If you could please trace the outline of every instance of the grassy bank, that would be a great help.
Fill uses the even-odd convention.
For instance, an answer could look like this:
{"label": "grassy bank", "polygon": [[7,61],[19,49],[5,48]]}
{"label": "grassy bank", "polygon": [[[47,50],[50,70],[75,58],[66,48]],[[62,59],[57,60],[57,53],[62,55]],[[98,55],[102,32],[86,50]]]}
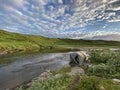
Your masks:
{"label": "grassy bank", "polygon": [[[69,70],[72,68],[68,67],[64,67],[60,69],[60,70],[52,72],[49,77],[49,74],[48,77],[44,76],[46,77],[41,77],[41,76],[35,79],[31,82],[29,87],[25,88],[27,87],[21,87],[16,90],[120,90],[120,85],[119,83],[112,80],[113,79],[100,77],[93,75],[94,76],[82,75],[83,76],[75,75],[71,75],[73,76],[66,74],[71,71]],[[56,79],[55,75],[61,75],[61,77],[57,77]]]}
{"label": "grassy bank", "polygon": [[91,63],[93,63],[93,66],[90,67],[86,69],[87,74],[90,75],[95,75],[100,77],[111,78],[116,78],[120,79],[120,50],[114,50],[116,51],[111,50],[113,51],[107,50],[92,50],[90,56]]}
{"label": "grassy bank", "polygon": [[[43,77],[41,76],[32,81],[27,88],[23,87],[18,88],[18,90],[120,90],[120,81],[115,81],[115,79],[120,80],[120,50],[108,50],[104,49],[102,50],[90,50],[90,55],[89,59],[91,63],[91,65],[89,66],[82,66],[77,68],[83,68],[85,71],[85,73],[80,75],[78,73],[73,75],[70,75],[69,73],[73,67],[66,67],[68,66],[63,67],[59,70],[57,71],[53,71],[49,73],[43,75],[46,75]],[[57,77],[57,78],[55,77],[56,75]]]}
{"label": "grassy bank", "polygon": [[57,39],[53,39],[45,38],[40,36],[26,35],[14,33],[12,33],[0,30],[0,52],[9,52],[7,53],[12,52],[20,51],[29,50],[39,50],[47,48],[51,48],[54,47],[54,43],[58,40]]}
{"label": "grassy bank", "polygon": [[[109,79],[103,79],[99,77],[93,76],[83,76],[81,77],[82,79],[75,82],[73,81],[79,77],[75,76],[69,76],[65,75],[59,79],[51,78],[47,80],[39,80],[33,83],[31,87],[28,89],[25,90],[119,90],[120,88],[119,84],[116,83]],[[23,90],[22,88],[18,90]]]}
{"label": "grassy bank", "polygon": [[51,49],[54,48],[85,48],[83,47],[92,48],[96,48],[100,47],[105,48],[112,47],[119,48],[120,42],[114,41],[105,41],[99,40],[95,41],[89,40],[81,40],[65,39],[51,38],[47,38],[40,36],[30,35],[26,35],[15,33],[8,32],[1,30],[0,31],[0,53],[9,53],[18,51],[33,50]]}

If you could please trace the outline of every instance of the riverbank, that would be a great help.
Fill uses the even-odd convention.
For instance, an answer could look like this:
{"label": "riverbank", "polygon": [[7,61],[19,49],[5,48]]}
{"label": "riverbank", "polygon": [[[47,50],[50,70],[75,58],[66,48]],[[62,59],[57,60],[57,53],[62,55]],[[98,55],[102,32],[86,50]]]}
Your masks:
{"label": "riverbank", "polygon": [[86,65],[79,67],[72,67],[68,66],[63,67],[59,70],[55,71],[50,71],[48,70],[42,73],[41,75],[34,79],[30,82],[26,84],[25,84],[18,88],[18,90],[120,90],[120,59],[119,61],[120,55],[120,50],[113,49],[111,50],[107,50],[101,49],[103,50],[98,49],[96,50],[90,50],[90,55],[89,59],[91,63],[89,64],[91,65],[84,66]]}
{"label": "riverbank", "polygon": [[37,77],[46,70],[57,70],[63,66],[66,65],[68,65],[69,61],[69,56],[66,55],[68,55],[67,52],[56,52],[56,54],[53,50],[53,52],[42,52],[44,53],[39,52],[23,53],[19,52],[21,53],[16,53],[5,55],[0,57],[0,90],[4,90],[8,89],[12,90],[12,88],[16,88],[15,87],[22,84],[23,83],[31,81],[33,78]]}
{"label": "riverbank", "polygon": [[46,49],[52,49],[56,46],[53,45],[57,39],[53,39],[45,38],[41,36],[27,35],[20,34],[16,33],[12,33],[0,30],[0,55],[4,55],[5,54],[17,52],[22,51],[31,51],[35,50],[33,51],[37,50],[38,51]]}
{"label": "riverbank", "polygon": [[0,30],[0,55],[4,55],[6,54],[18,52],[23,51],[33,51],[37,50],[38,51],[50,49],[66,49],[83,48],[120,48],[120,42],[115,41],[111,41],[95,40],[79,40],[67,39],[51,38],[41,37],[43,36],[27,35],[21,34],[8,32],[6,31]]}
{"label": "riverbank", "polygon": [[[83,69],[79,67],[62,67],[60,70],[56,71],[51,71],[47,70],[39,76],[28,83],[26,83],[22,85],[18,88],[14,89],[17,90],[119,90],[120,88],[120,84],[119,79],[115,79],[119,81],[115,81],[114,79],[108,79],[96,76],[90,76],[86,75]],[[73,72],[72,70],[74,70],[74,74]]]}

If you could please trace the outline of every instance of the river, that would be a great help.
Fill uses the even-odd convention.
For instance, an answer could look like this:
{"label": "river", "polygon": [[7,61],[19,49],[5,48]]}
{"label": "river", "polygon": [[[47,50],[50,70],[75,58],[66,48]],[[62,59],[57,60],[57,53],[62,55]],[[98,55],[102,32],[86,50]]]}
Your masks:
{"label": "river", "polygon": [[47,69],[50,70],[56,70],[65,65],[68,65],[69,61],[69,57],[68,53],[70,52],[58,53],[60,52],[56,53],[37,53],[39,52],[35,53],[21,54],[19,54],[8,55],[1,57],[0,58],[0,62],[2,61],[4,62],[0,64],[0,90],[4,90],[9,89],[11,90],[16,87],[24,83],[29,81],[34,78],[38,76]]}

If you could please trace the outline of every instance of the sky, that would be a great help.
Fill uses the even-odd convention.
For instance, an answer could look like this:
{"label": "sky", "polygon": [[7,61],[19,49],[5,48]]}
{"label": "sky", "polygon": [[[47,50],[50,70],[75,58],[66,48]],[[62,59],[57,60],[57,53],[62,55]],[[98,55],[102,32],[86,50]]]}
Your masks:
{"label": "sky", "polygon": [[63,38],[82,39],[97,39],[112,40],[116,40],[120,41],[120,0],[0,0],[0,29],[5,30],[12,32],[14,32],[26,34],[41,35],[46,37]]}

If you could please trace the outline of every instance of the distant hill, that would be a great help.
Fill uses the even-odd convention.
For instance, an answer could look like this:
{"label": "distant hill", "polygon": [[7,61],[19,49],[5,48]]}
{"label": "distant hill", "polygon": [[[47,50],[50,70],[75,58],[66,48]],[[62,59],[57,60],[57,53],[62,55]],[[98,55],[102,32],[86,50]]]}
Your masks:
{"label": "distant hill", "polygon": [[91,39],[96,40],[109,40],[107,41],[111,40],[116,41],[120,41],[120,35],[116,34],[112,34],[110,35],[105,35],[99,36],[95,36]]}
{"label": "distant hill", "polygon": [[87,47],[91,47],[89,48],[94,47],[120,47],[120,42],[116,41],[112,41],[96,40],[79,40],[67,39],[51,38],[41,37],[43,36],[27,35],[21,34],[8,32],[6,31],[0,30],[0,52],[13,52],[27,50],[39,50],[44,49],[59,48],[74,48]]}

